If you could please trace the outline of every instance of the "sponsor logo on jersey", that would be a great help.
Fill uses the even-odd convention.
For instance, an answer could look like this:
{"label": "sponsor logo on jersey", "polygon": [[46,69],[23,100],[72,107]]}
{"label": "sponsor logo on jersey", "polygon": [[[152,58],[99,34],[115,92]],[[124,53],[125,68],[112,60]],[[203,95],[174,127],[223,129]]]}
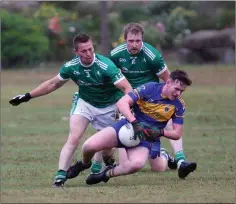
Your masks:
{"label": "sponsor logo on jersey", "polygon": [[126,62],[126,59],[122,58],[119,58],[119,62]]}
{"label": "sponsor logo on jersey", "polygon": [[78,71],[74,71],[73,74],[76,75],[80,75],[80,72]]}

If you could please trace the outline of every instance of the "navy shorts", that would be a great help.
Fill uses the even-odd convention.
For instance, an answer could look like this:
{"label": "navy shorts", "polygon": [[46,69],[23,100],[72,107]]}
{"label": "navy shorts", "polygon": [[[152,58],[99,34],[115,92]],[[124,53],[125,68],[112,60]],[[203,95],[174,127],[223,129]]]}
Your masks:
{"label": "navy shorts", "polygon": [[[115,129],[118,143],[118,148],[124,148],[128,149],[131,148],[135,148],[133,147],[127,147],[122,144],[119,139],[118,135],[120,128],[124,125],[128,124],[129,122],[126,120],[128,119],[122,118],[120,121],[116,122],[111,126]],[[136,146],[134,147],[140,147],[138,146],[145,147],[149,150],[149,153],[152,149],[153,143],[145,140],[143,140]],[[159,149],[158,157],[160,154],[160,140],[157,140],[155,143],[157,149]]]}

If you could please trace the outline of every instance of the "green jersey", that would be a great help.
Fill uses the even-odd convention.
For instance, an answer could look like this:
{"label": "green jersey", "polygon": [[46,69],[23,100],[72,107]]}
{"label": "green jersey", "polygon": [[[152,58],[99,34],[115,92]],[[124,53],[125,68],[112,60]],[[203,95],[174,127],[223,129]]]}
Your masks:
{"label": "green jersey", "polygon": [[140,52],[134,55],[129,52],[127,48],[126,43],[124,43],[114,48],[110,53],[110,58],[116,65],[121,71],[130,83],[134,89],[135,88],[148,82],[159,82],[159,80],[158,75],[159,75],[164,72],[167,68],[167,67],[164,60],[163,59],[161,54],[152,46],[150,44],[144,43],[143,44],[141,49]]}
{"label": "green jersey", "polygon": [[75,57],[70,61],[66,63],[61,67],[60,72],[58,76],[60,80],[67,80],[72,79],[79,87],[79,97],[93,106],[99,108],[103,108],[113,104],[117,102],[123,94],[119,89],[115,87],[115,83],[116,84],[125,78],[121,72],[112,61],[108,58],[98,54],[94,54],[94,60],[91,64],[87,66],[82,64],[79,57]]}

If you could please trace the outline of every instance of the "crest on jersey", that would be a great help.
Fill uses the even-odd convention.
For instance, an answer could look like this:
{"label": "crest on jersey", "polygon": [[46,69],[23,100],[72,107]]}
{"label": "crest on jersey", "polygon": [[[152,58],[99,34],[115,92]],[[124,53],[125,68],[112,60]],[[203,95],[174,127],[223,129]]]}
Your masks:
{"label": "crest on jersey", "polygon": [[136,61],[137,57],[130,57],[131,60],[132,58],[132,63],[131,61],[132,64],[136,64]]}

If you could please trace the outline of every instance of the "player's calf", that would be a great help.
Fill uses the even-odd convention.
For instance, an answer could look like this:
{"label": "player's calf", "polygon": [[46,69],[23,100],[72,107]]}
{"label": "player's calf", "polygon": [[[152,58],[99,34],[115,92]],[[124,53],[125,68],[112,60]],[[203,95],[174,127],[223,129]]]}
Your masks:
{"label": "player's calf", "polygon": [[104,162],[106,166],[111,166],[115,165],[115,160],[114,155],[108,156],[103,153],[102,155],[103,159],[103,163]]}

